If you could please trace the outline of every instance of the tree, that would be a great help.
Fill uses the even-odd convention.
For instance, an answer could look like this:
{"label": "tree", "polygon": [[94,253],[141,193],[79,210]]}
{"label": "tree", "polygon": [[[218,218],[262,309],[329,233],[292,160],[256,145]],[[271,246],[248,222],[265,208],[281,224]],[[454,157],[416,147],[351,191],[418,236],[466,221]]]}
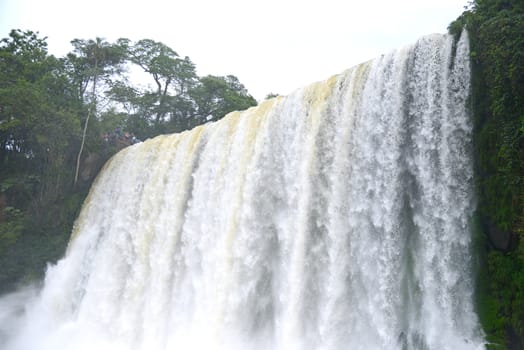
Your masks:
{"label": "tree", "polygon": [[[0,291],[23,276],[42,271],[48,258],[64,253],[62,249],[46,249],[37,242],[45,240],[48,248],[58,241],[66,241],[68,232],[60,235],[57,226],[73,219],[51,214],[52,208],[57,208],[57,204],[64,199],[72,182],[72,167],[74,156],[71,150],[80,129],[78,119],[81,105],[70,82],[64,62],[47,53],[47,43],[36,32],[12,30],[9,37],[0,40],[0,266]],[[47,235],[51,232],[55,233],[51,237]]]}
{"label": "tree", "polygon": [[45,39],[40,39],[36,33],[30,31],[24,32],[17,30],[13,30],[8,38],[3,39],[0,44],[0,159],[4,169],[14,166],[20,169],[22,164],[27,164],[31,168],[43,165],[42,161],[49,158],[53,152],[62,152],[68,133],[62,133],[62,126],[74,131],[76,127],[76,114],[78,105],[72,95],[72,89],[68,83],[64,68],[63,62],[48,54]]}
{"label": "tree", "polygon": [[524,346],[524,166],[524,2],[520,0],[477,0],[470,3],[470,7],[449,27],[450,33],[458,35],[464,26],[470,35],[472,71],[472,108],[474,124],[475,164],[478,195],[478,217],[480,224],[479,230],[484,234],[487,249],[482,252],[484,257],[480,272],[479,313],[489,342],[507,344],[509,348],[520,349]]}
{"label": "tree", "polygon": [[[100,80],[107,81],[115,74],[120,73],[125,58],[125,54],[121,45],[110,44],[100,37],[93,40],[84,40],[76,39],[71,42],[74,47],[74,51],[68,55],[68,59],[71,69],[72,82],[77,86],[78,96],[82,101],[89,99],[86,116],[83,129],[81,143],[77,157],[74,183],[77,183],[82,154],[84,148],[89,120],[91,116],[97,116],[97,105],[98,95],[97,90]],[[87,89],[90,84],[91,90],[90,96],[87,93]]]}
{"label": "tree", "polygon": [[31,112],[35,107],[34,91],[33,86],[46,71],[40,63],[47,60],[47,44],[44,39],[39,39],[37,33],[29,31],[12,30],[9,37],[0,40],[0,151],[0,155],[3,165],[7,167],[9,159],[29,151],[30,146],[27,141],[27,136],[33,116]]}
{"label": "tree", "polygon": [[230,112],[237,110],[243,110],[248,108],[257,104],[256,100],[250,95],[245,87],[239,81],[237,77],[230,75],[225,77],[208,75],[200,79],[199,84],[192,92],[192,95],[195,100],[198,107],[198,119],[202,122],[218,120]]}
{"label": "tree", "polygon": [[187,110],[187,105],[188,93],[196,83],[197,79],[196,70],[195,66],[188,57],[180,58],[179,55],[165,44],[148,39],[143,39],[128,47],[129,58],[131,62],[142,68],[144,72],[150,74],[154,81],[156,89],[142,92],[144,98],[140,101],[136,101],[141,106],[143,111],[149,114],[153,119],[154,125],[158,127],[161,124],[175,117],[175,110],[179,109],[178,114],[183,110]]}
{"label": "tree", "polygon": [[274,98],[280,96],[279,94],[275,93],[268,93],[265,97],[264,99],[266,100]]}
{"label": "tree", "polygon": [[128,130],[143,138],[165,133],[179,132],[209,121],[219,119],[233,110],[241,110],[256,105],[256,101],[234,75],[229,75],[225,77],[209,76],[201,78],[197,76],[195,66],[188,57],[182,58],[172,49],[165,44],[148,39],[144,39],[132,44],[126,38],[118,40],[118,45],[126,50],[130,63],[138,66],[144,72],[152,78],[153,84],[144,89],[134,87],[127,82],[116,82],[107,92],[107,96],[119,104],[120,108],[128,112]]}

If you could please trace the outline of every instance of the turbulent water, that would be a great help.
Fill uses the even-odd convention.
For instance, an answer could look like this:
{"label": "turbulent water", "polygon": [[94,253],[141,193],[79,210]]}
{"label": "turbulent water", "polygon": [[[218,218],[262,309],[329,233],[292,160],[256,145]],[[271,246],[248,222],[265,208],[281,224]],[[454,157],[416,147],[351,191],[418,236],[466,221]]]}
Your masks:
{"label": "turbulent water", "polygon": [[222,120],[181,134],[158,137],[128,148],[116,155],[106,166],[93,187],[76,224],[66,257],[50,268],[38,299],[26,307],[25,319],[6,345],[10,349],[139,349],[144,350],[177,349],[275,349],[456,350],[485,348],[473,305],[473,282],[470,220],[474,209],[471,151],[472,128],[467,112],[470,73],[468,40],[465,32],[457,44],[447,35],[430,35],[409,46],[355,67],[339,75],[243,112],[234,112]]}

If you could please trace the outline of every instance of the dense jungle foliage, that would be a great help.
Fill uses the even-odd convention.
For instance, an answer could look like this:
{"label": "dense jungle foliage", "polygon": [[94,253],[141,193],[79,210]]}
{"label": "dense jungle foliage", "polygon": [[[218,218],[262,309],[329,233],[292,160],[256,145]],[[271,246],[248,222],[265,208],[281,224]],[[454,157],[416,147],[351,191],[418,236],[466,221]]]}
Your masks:
{"label": "dense jungle foliage", "polygon": [[472,70],[472,108],[475,126],[475,157],[478,199],[478,237],[481,243],[480,250],[482,254],[479,272],[478,311],[491,349],[524,349],[524,244],[523,240],[524,234],[524,0],[475,0],[469,7],[449,28],[451,33],[458,34],[464,26],[470,34]]}
{"label": "dense jungle foliage", "polygon": [[[66,57],[58,58],[48,53],[46,39],[31,31],[12,30],[9,36],[0,42],[0,293],[16,288],[17,284],[41,278],[48,262],[53,262],[63,255],[75,219],[92,181],[105,161],[118,150],[131,144],[159,134],[177,132],[223,117],[226,113],[256,105],[256,101],[234,75],[197,77],[195,64],[187,57],[182,58],[174,50],[162,43],[147,39],[133,43],[127,39],[120,39],[114,44],[101,39],[72,41],[73,49]],[[133,83],[133,77],[141,73],[140,83]]]}

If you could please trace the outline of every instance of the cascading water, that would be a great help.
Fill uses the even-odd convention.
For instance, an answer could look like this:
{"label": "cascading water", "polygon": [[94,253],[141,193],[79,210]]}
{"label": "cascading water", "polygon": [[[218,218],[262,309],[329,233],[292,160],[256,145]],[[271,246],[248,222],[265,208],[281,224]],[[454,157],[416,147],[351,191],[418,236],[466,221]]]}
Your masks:
{"label": "cascading water", "polygon": [[159,137],[123,150],[108,163],[93,187],[77,223],[65,258],[49,269],[42,292],[28,310],[24,326],[9,340],[8,349],[257,349],[372,349],[482,349],[483,339],[473,307],[473,290],[470,221],[474,207],[472,184],[471,143],[472,129],[466,112],[469,84],[468,38],[465,32],[456,45],[450,36],[434,35],[422,38],[416,44],[355,67],[338,76],[294,92],[290,96],[266,101],[256,108],[230,114],[221,121],[179,134]]}

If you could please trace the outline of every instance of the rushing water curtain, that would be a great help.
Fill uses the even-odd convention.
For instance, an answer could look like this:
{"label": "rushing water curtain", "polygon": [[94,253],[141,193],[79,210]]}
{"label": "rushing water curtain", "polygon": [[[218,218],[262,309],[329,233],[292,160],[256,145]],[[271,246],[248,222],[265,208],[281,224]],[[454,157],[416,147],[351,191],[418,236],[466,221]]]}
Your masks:
{"label": "rushing water curtain", "polygon": [[355,67],[339,75],[243,112],[234,112],[222,120],[181,134],[158,137],[122,150],[106,165],[85,203],[65,258],[49,269],[42,294],[29,311],[25,325],[9,344],[14,349],[28,348],[185,349],[480,349],[483,341],[474,310],[470,221],[474,207],[471,154],[472,127],[467,112],[470,78],[467,33],[456,43],[447,35],[430,35],[409,46]]}

